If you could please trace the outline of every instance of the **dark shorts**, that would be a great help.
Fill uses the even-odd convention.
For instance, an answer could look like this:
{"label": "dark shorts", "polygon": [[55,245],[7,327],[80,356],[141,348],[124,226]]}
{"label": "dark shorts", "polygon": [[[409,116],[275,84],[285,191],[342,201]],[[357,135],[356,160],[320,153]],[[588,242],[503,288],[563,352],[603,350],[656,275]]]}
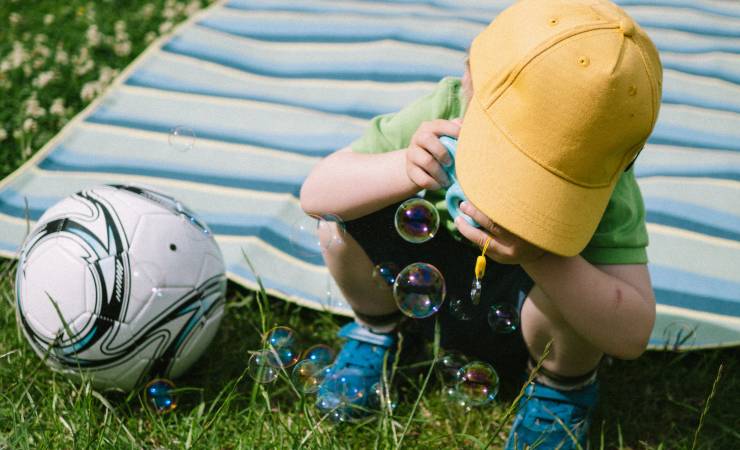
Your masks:
{"label": "dark shorts", "polygon": [[[488,313],[492,305],[505,303],[514,306],[519,312],[523,302],[533,285],[533,281],[519,265],[506,265],[487,260],[480,304],[473,308],[469,300],[471,285],[474,278],[475,262],[480,250],[464,242],[457,242],[442,226],[434,238],[422,244],[412,244],[400,237],[394,228],[394,216],[398,205],[392,205],[367,216],[346,223],[346,230],[361,246],[374,264],[394,263],[400,268],[415,262],[424,262],[434,265],[445,276],[447,295],[441,310],[437,314],[425,319],[409,319],[411,329],[418,329],[428,340],[434,337],[434,322],[439,319],[441,334],[441,347],[447,350],[457,350],[474,359],[486,361],[494,365],[501,376],[511,379],[521,376],[526,365],[528,354],[519,326],[511,333],[503,334],[494,332],[488,322]],[[471,308],[471,320],[459,320],[450,310],[451,299],[463,299]]]}

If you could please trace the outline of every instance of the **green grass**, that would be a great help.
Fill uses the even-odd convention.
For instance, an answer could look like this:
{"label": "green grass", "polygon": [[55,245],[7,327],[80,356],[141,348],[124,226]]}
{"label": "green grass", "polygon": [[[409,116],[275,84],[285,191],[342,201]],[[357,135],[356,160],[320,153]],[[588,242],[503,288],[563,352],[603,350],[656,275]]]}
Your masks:
{"label": "green grass", "polygon": [[[465,411],[447,400],[436,372],[429,372],[431,360],[414,370],[399,369],[391,394],[399,408],[359,424],[330,425],[312,407],[312,397],[299,396],[284,376],[272,385],[254,384],[245,374],[249,352],[260,347],[260,331],[273,325],[289,325],[301,335],[304,345],[327,342],[337,348],[336,330],[347,320],[272,299],[266,301],[254,293],[231,284],[227,297],[227,314],[211,348],[184,378],[177,380],[179,404],[174,413],[157,416],[144,407],[138,393],[97,392],[86,384],[78,385],[47,369],[25,341],[15,323],[13,284],[14,261],[0,260],[0,448],[352,448],[430,448],[483,448],[490,441],[492,448],[500,448],[510,425],[510,397],[487,407]],[[90,101],[79,97],[84,84],[100,80],[102,67],[122,70],[146,45],[146,41],[174,11],[174,21],[184,19],[183,2],[139,1],[60,2],[48,0],[28,2],[0,1],[0,62],[11,52],[16,41],[35,56],[6,71],[0,71],[0,126],[8,136],[0,142],[0,176],[5,176],[25,161]],[[684,353],[653,352],[635,361],[615,361],[601,372],[602,398],[591,433],[591,448],[674,449],[703,448],[722,449],[740,448],[740,416],[736,400],[740,398],[739,349]],[[75,73],[75,64],[54,62],[57,46],[72,56],[87,46],[94,67],[84,74]],[[115,53],[115,22],[123,19],[132,51]],[[104,36],[98,46],[90,46],[85,34],[93,22]],[[32,84],[40,73],[52,70],[55,78],[43,87]],[[34,94],[45,114],[29,114],[28,101]],[[50,114],[49,107],[60,97],[66,106],[62,114]],[[43,24],[46,14],[54,15],[52,24]],[[23,124],[30,118],[36,123],[24,131]],[[152,15],[145,13],[150,3]],[[719,365],[723,370],[717,382]]]}

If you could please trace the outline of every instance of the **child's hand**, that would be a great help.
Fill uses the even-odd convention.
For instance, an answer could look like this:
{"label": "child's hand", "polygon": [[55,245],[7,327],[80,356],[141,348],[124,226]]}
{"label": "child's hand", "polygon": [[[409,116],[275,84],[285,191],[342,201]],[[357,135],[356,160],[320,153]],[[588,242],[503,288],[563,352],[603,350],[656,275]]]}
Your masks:
{"label": "child's hand", "polygon": [[497,225],[488,217],[473,206],[468,200],[460,204],[460,210],[481,225],[481,229],[473,227],[461,217],[457,217],[455,224],[460,233],[469,240],[483,248],[487,239],[492,238],[487,250],[486,255],[495,261],[504,264],[523,264],[532,262],[542,257],[547,252],[522,239]]}
{"label": "child's hand", "polygon": [[412,137],[409,146],[406,151],[406,171],[409,179],[422,189],[436,190],[450,185],[450,180],[442,167],[450,165],[452,161],[444,145],[439,141],[439,137],[445,135],[457,138],[460,130],[461,120],[447,120],[439,119],[422,123]]}

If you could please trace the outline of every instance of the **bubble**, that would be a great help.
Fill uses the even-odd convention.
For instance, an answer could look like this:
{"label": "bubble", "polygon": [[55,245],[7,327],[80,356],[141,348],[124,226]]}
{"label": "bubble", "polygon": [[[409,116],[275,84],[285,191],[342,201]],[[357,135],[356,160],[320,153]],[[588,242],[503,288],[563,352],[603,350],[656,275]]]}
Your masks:
{"label": "bubble", "polygon": [[319,386],[328,374],[330,370],[329,367],[318,364],[312,360],[308,359],[305,359],[298,362],[293,369],[291,379],[296,388],[303,393],[314,393],[318,390]]}
{"label": "bubble", "polygon": [[278,375],[280,363],[274,353],[268,350],[261,350],[261,351],[253,353],[248,362],[247,372],[254,381],[258,383],[269,383],[275,380]]}
{"label": "bubble", "polygon": [[491,365],[484,362],[474,361],[461,368],[458,375],[460,380],[455,386],[455,396],[461,403],[467,406],[480,406],[489,403],[495,398],[498,391],[499,383],[499,377],[495,370]]}
{"label": "bubble", "polygon": [[400,270],[397,264],[386,262],[385,263],[381,263],[375,266],[373,270],[372,277],[375,283],[381,288],[392,287]]}
{"label": "bubble", "polygon": [[456,351],[446,351],[444,355],[439,360],[437,367],[443,383],[447,386],[455,386],[460,380],[460,371],[469,361],[465,355]]}
{"label": "bubble", "polygon": [[453,298],[449,303],[449,311],[451,316],[456,319],[462,321],[466,321],[470,320],[474,317],[475,307],[472,303],[461,298]]}
{"label": "bubble", "polygon": [[519,312],[513,305],[507,304],[492,305],[488,314],[488,322],[491,329],[496,333],[506,334],[514,332],[519,327]]}
{"label": "bubble", "polygon": [[680,349],[694,346],[696,341],[696,332],[697,326],[692,326],[686,322],[679,321],[669,323],[663,330],[662,335],[665,349],[670,349],[675,351]]}
{"label": "bubble", "polygon": [[387,390],[384,389],[384,385],[382,381],[378,381],[372,385],[368,392],[368,408],[372,410],[379,410],[384,407],[394,410],[398,406],[396,402],[389,401]]}
{"label": "bubble", "polygon": [[320,367],[325,367],[330,365],[333,361],[336,355],[334,350],[327,345],[323,344],[318,344],[311,347],[305,351],[303,357],[305,360],[309,360],[316,364]]}
{"label": "bubble", "polygon": [[472,283],[470,294],[470,297],[472,304],[477,305],[480,303],[480,299],[482,291],[482,284],[479,278],[475,278]]}
{"label": "bubble", "polygon": [[147,406],[155,412],[161,414],[170,412],[176,408],[177,404],[176,398],[174,394],[175,385],[172,381],[165,379],[154,379],[147,384],[144,389],[146,402]]}
{"label": "bubble", "polygon": [[444,278],[437,268],[428,263],[413,263],[404,268],[397,276],[393,288],[393,296],[400,310],[406,315],[413,318],[423,318],[431,316],[441,308],[446,294],[446,288]]}
{"label": "bubble", "polygon": [[316,257],[318,253],[331,251],[343,243],[345,239],[346,228],[343,222],[338,216],[331,214],[324,214],[322,215],[302,215],[292,226],[290,232],[290,239],[291,245],[296,254],[304,258]]}
{"label": "bubble", "polygon": [[168,145],[178,151],[184,152],[192,149],[195,143],[196,136],[193,130],[185,126],[176,126],[171,129],[168,138]]}
{"label": "bubble", "polygon": [[264,339],[264,345],[265,349],[271,351],[275,357],[270,361],[275,361],[278,367],[290,367],[299,361],[300,355],[300,351],[297,350],[298,345],[296,333],[290,328],[282,326],[278,326],[267,332]]}
{"label": "bubble", "polygon": [[402,203],[398,208],[395,214],[394,224],[397,231],[400,236],[407,241],[413,243],[423,243],[433,238],[438,230],[440,222],[439,214],[436,208],[429,202],[420,198],[412,198]]}

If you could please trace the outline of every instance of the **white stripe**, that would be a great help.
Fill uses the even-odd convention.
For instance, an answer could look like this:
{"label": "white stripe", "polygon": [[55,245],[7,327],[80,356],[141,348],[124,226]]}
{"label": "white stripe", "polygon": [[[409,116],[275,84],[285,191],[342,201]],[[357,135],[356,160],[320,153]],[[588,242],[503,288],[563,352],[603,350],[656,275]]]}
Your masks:
{"label": "white stripe", "polygon": [[697,311],[669,305],[661,304],[657,304],[656,307],[657,312],[667,314],[685,317],[701,322],[707,322],[714,323],[721,326],[735,328],[740,330],[740,317],[722,315],[701,311]]}
{"label": "white stripe", "polygon": [[[725,247],[729,250],[736,250],[740,251],[740,241],[737,241],[703,234],[687,230],[654,223],[646,223],[650,235],[659,233],[693,241],[699,241],[711,245]],[[649,245],[647,249],[651,249]]]}
{"label": "white stripe", "polygon": [[[118,91],[123,94],[135,95],[166,100],[171,100],[174,102],[185,102],[208,103],[214,105],[221,106],[251,107],[258,106],[262,109],[269,109],[275,112],[307,112],[314,115],[323,116],[331,121],[341,118],[346,121],[352,122],[358,126],[363,127],[369,122],[364,119],[359,119],[355,117],[347,115],[319,111],[314,109],[296,106],[291,106],[268,102],[263,102],[252,100],[207,95],[172,91],[167,91],[139,86],[125,85],[121,85]],[[178,107],[174,103],[172,107]]]}

